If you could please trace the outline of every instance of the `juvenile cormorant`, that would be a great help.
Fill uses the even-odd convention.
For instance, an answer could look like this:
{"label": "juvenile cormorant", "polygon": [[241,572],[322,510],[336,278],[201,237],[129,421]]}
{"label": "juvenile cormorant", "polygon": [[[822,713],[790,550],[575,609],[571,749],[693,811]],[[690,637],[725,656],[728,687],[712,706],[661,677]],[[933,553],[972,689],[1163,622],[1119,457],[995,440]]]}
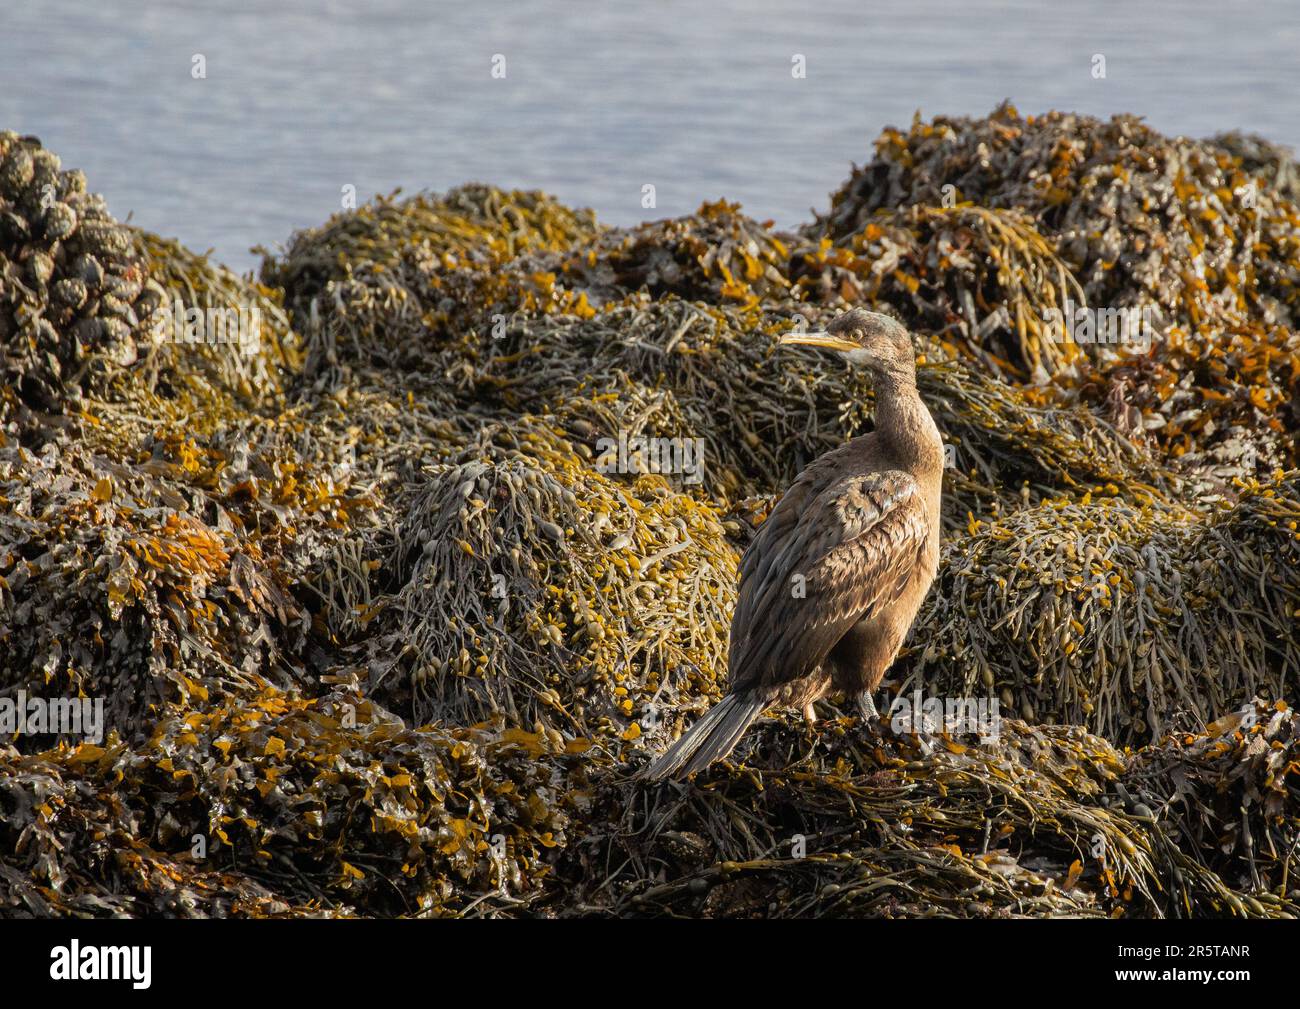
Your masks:
{"label": "juvenile cormorant", "polygon": [[785,334],[780,342],[834,350],[871,373],[875,392],[874,430],[818,458],[797,477],[767,518],[741,560],[738,601],[731,627],[728,694],[643,772],[650,779],[695,773],[728,754],[754,719],[772,706],[799,707],[812,722],[814,701],[835,690],[855,698],[864,717],[877,716],[871,694],[893,661],[936,574],[939,552],[943,448],[940,434],[916,387],[915,355],[909,331],[889,317],[855,308],[837,318],[822,332]]}

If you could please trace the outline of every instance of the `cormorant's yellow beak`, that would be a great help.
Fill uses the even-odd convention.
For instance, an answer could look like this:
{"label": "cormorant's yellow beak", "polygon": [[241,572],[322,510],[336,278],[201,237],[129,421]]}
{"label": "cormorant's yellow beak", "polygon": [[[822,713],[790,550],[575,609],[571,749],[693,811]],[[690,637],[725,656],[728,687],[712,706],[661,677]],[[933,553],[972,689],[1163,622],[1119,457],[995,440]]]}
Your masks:
{"label": "cormorant's yellow beak", "polygon": [[795,331],[781,335],[779,342],[783,345],[803,345],[843,352],[849,352],[862,349],[858,343],[831,334],[825,331],[801,332]]}

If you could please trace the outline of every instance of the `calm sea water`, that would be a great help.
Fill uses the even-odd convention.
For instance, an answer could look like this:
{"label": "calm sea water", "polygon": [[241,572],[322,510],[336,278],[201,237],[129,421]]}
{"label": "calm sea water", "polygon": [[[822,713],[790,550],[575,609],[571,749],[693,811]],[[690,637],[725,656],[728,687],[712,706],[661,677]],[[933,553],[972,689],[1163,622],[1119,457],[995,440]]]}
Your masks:
{"label": "calm sea water", "polygon": [[[753,216],[798,224],[871,152],[871,141],[885,124],[906,125],[914,113],[984,114],[1008,96],[1026,113],[1061,108],[1102,115],[1136,111],[1161,131],[1197,136],[1237,128],[1300,145],[1300,7],[1292,0],[1264,0],[1247,5],[1188,2],[1012,3],[838,0],[809,6],[769,0],[582,5],[567,0],[318,2],[279,0],[275,3],[0,0],[0,126],[38,135],[71,166],[82,167],[116,214],[215,254],[240,271],[256,264],[250,245],[283,243],[294,229],[318,224],[339,207],[342,186],[354,185],[361,198],[396,187],[440,190],[470,180],[545,189],[615,225],[689,212],[703,199],[738,198]],[[1106,58],[1106,79],[1093,79],[1091,59],[1098,52]],[[642,209],[642,186],[656,186],[657,209]],[[806,79],[791,77],[793,55],[806,57]],[[191,75],[195,53],[206,58],[206,80]],[[495,54],[505,56],[505,79],[490,75]]]}

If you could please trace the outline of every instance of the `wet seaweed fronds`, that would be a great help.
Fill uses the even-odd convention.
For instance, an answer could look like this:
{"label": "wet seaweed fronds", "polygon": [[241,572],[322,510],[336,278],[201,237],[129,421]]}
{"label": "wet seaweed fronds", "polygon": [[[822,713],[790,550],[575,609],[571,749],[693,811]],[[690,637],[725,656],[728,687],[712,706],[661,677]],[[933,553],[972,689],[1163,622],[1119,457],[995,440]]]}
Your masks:
{"label": "wet seaweed fronds", "polygon": [[1080,395],[1085,401],[1104,403],[1104,411],[1191,479],[1201,494],[1221,493],[1236,479],[1262,477],[1300,463],[1296,436],[1300,431],[1300,331],[1278,325],[1244,322],[1220,327],[1207,323],[1190,332],[1179,326],[1170,327],[1158,353],[1131,358],[1080,384]]}
{"label": "wet seaweed fronds", "polygon": [[568,257],[563,266],[566,284],[581,289],[596,306],[623,299],[632,292],[644,292],[656,300],[669,294],[686,300],[747,306],[784,298],[791,285],[787,275],[792,237],[774,230],[771,222],[756,222],[740,212],[740,205],[721,200],[703,203],[693,215],[656,221],[633,228],[608,230],[594,244]]}
{"label": "wet seaweed fronds", "polygon": [[[474,368],[467,372],[466,394],[476,399],[490,397],[510,411],[553,412],[573,418],[573,435],[594,450],[600,438],[627,439],[647,432],[704,442],[702,482],[711,493],[771,491],[806,461],[844,439],[843,411],[865,416],[864,404],[851,402],[832,382],[815,374],[808,359],[778,354],[775,333],[789,327],[740,310],[668,299],[643,306],[618,306],[587,320],[561,316],[517,320],[499,340],[486,340]],[[604,417],[595,404],[609,404]],[[575,402],[580,398],[591,401],[592,408]]]}
{"label": "wet seaweed fronds", "polygon": [[918,205],[892,212],[880,211],[865,227],[834,242],[825,236],[816,247],[798,250],[792,272],[800,289],[826,303],[889,305],[913,328],[926,334],[952,355],[965,356],[996,376],[1044,381],[1071,368],[1084,353],[1055,320],[1061,319],[1071,303],[1086,305],[1086,296],[1067,266],[1056,255],[1053,243],[1037,232],[1033,218],[1015,209],[988,209],[976,206],[930,207]]}
{"label": "wet seaweed fronds", "polygon": [[[690,783],[653,786],[611,778],[597,789],[593,824],[563,852],[556,871],[571,888],[572,913],[630,916],[785,917],[920,917],[1185,916],[1191,912],[1242,917],[1293,916],[1300,908],[1292,895],[1255,890],[1248,880],[1235,890],[1179,848],[1176,835],[1143,805],[1126,808],[1133,771],[1128,759],[1104,740],[1077,728],[1029,726],[1007,718],[996,741],[972,745],[946,737],[922,738],[863,728],[855,719],[831,720],[813,731],[785,718],[757,725],[736,761],[713,769]],[[1148,759],[1159,762],[1168,751],[1152,748]]]}
{"label": "wet seaweed fronds", "polygon": [[787,238],[723,201],[703,204],[695,214],[624,229],[598,229],[587,213],[570,211],[535,193],[491,194],[500,213],[464,215],[462,189],[439,201],[424,196],[405,201],[381,200],[350,215],[340,215],[323,229],[298,235],[282,260],[267,259],[263,279],[285,286],[296,324],[310,339],[306,376],[326,375],[331,385],[340,382],[340,370],[362,360],[407,369],[419,368],[449,340],[500,337],[506,328],[530,317],[557,315],[588,319],[602,309],[625,304],[645,305],[666,295],[748,307],[789,294]]}
{"label": "wet seaweed fronds", "polygon": [[[1052,380],[1037,393],[1070,402],[1082,395],[1096,407],[1114,411],[1136,440],[1146,437],[1206,485],[1296,466],[1297,307],[1300,303],[1300,210],[1290,198],[1284,159],[1271,176],[1246,145],[1163,137],[1130,115],[1105,121],[1059,113],[1027,118],[1005,104],[985,119],[917,118],[909,131],[887,129],[876,144],[876,157],[832,197],[831,210],[803,233],[818,246],[801,252],[796,281],[823,299],[864,300],[892,305],[960,354],[1015,382]],[[1233,448],[1241,426],[1261,434],[1261,452],[1245,455]],[[988,224],[1006,216],[1026,223],[1019,236]]]}
{"label": "wet seaweed fronds", "polygon": [[106,726],[130,735],[146,732],[168,703],[186,704],[257,689],[266,678],[288,684],[297,676],[291,657],[305,630],[282,578],[265,560],[256,543],[241,538],[230,521],[207,524],[203,498],[166,479],[120,465],[77,449],[49,444],[37,455],[17,446],[0,449],[0,643],[0,695],[12,698],[22,689],[34,696],[98,697],[104,701]]}
{"label": "wet seaweed fronds", "polygon": [[655,221],[632,228],[610,228],[569,250],[541,250],[520,255],[505,272],[478,262],[430,277],[428,300],[437,304],[429,320],[451,333],[500,336],[505,328],[539,315],[569,315],[588,320],[600,311],[627,305],[645,306],[666,298],[751,308],[787,299],[794,293],[787,275],[791,236],[773,230],[771,222],[756,222],[741,213],[738,203],[705,203],[692,215]]}
{"label": "wet seaweed fronds", "polygon": [[600,230],[591,211],[573,211],[540,192],[506,191],[472,183],[442,195],[422,194],[399,200],[397,191],[332,217],[324,226],[295,234],[282,256],[266,255],[260,276],[267,286],[282,288],[296,330],[304,335],[307,346],[306,375],[330,374],[333,384],[339,381],[338,370],[357,360],[391,364],[433,345],[432,328],[453,303],[437,291],[439,274],[465,269],[494,271],[528,251],[563,250],[592,239]]}
{"label": "wet seaweed fronds", "polygon": [[583,788],[575,755],[588,745],[510,728],[410,729],[366,701],[345,694],[309,701],[268,689],[238,703],[161,717],[148,740],[132,749],[116,739],[27,757],[0,748],[0,835],[6,863],[0,871],[0,904],[10,914],[241,916],[483,913],[526,908],[549,876],[548,852],[567,843],[573,808],[567,790]]}
{"label": "wet seaweed fronds", "polygon": [[1278,482],[1249,489],[1236,506],[1209,517],[1173,507],[1137,507],[1113,495],[1085,501],[1051,501],[986,522],[972,521],[967,534],[947,540],[937,583],[918,622],[916,659],[901,688],[905,694],[914,682],[931,691],[999,696],[1004,709],[1029,719],[1082,725],[1119,743],[1140,744],[1158,738],[1172,727],[1199,727],[1255,696],[1288,696],[1300,658],[1295,618],[1300,611],[1300,499],[1293,474]]}
{"label": "wet seaweed fronds", "polygon": [[[495,403],[511,411],[554,412],[573,439],[595,447],[601,438],[699,438],[704,446],[699,486],[724,503],[780,490],[811,459],[870,428],[873,397],[867,376],[836,361],[778,347],[777,339],[791,324],[778,314],[760,319],[742,309],[665,299],[647,306],[618,306],[587,320],[563,317],[517,320],[499,340],[487,340],[464,375],[466,401]],[[1034,396],[955,363],[922,362],[917,381],[952,452],[950,520],[965,525],[967,516],[1049,495],[1115,485],[1146,501],[1174,490],[1178,478],[1088,407],[1042,404]]]}
{"label": "wet seaweed fronds", "polygon": [[297,314],[309,308],[311,300],[327,293],[330,283],[338,284],[356,275],[396,269],[410,250],[418,248],[451,264],[483,255],[501,264],[535,248],[565,248],[595,235],[600,230],[590,210],[573,211],[538,191],[506,191],[480,184],[467,184],[440,196],[424,192],[399,200],[400,190],[377,198],[355,210],[335,214],[325,225],[294,234],[282,257],[267,256],[262,267],[263,282],[285,290],[290,308]]}
{"label": "wet seaweed fronds", "polygon": [[277,406],[287,380],[302,364],[299,336],[291,330],[281,291],[238,276],[206,256],[193,253],[175,241],[137,230],[134,237],[142,250],[149,277],[148,294],[159,305],[150,318],[152,343],[131,375],[134,384],[160,396],[221,390],[251,408]]}
{"label": "wet seaweed fronds", "polygon": [[1182,493],[1186,482],[1145,449],[1129,440],[1110,421],[1083,405],[1065,406],[1039,403],[1038,398],[957,364],[938,363],[918,369],[918,385],[949,447],[951,464],[945,480],[944,516],[947,527],[964,529],[974,519],[1065,495],[1076,498],[1121,492],[1137,506],[1172,502]]}
{"label": "wet seaweed fronds", "polygon": [[1015,209],[1029,214],[1079,280],[1089,305],[1120,307],[1152,305],[1165,317],[1189,320],[1239,321],[1245,313],[1266,323],[1291,323],[1300,277],[1296,206],[1245,170],[1235,158],[1213,143],[1164,137],[1131,115],[1104,120],[1056,112],[1026,117],[1006,103],[984,119],[937,117],[929,124],[916,117],[909,131],[886,129],[876,143],[876,156],[832,196],[831,210],[808,231],[838,240],[863,230],[877,210],[917,204],[942,206],[945,186],[955,187],[950,197],[992,210]]}
{"label": "wet seaweed fronds", "polygon": [[[1295,903],[1295,881],[1300,870],[1300,816],[1296,813],[1300,791],[1300,716],[1284,702],[1251,701],[1207,726],[1204,734],[1177,734],[1159,745],[1136,753],[1126,776],[1128,806],[1161,822],[1176,844],[1187,851],[1203,852],[1206,867],[1243,892],[1237,913],[1259,912],[1261,899],[1275,907],[1279,897]],[[1183,906],[1188,915],[1196,913],[1190,899]]]}
{"label": "wet seaweed fronds", "polygon": [[515,725],[543,724],[581,735],[617,734],[632,740],[641,732],[639,722],[711,695],[722,672],[729,613],[734,601],[735,559],[714,510],[647,474],[626,485],[594,471],[571,445],[539,423],[525,420],[487,435],[453,465],[433,473],[400,529],[386,570],[397,590],[372,604],[375,625],[368,637],[370,688],[396,710],[410,712],[414,720],[472,724],[502,713]]}

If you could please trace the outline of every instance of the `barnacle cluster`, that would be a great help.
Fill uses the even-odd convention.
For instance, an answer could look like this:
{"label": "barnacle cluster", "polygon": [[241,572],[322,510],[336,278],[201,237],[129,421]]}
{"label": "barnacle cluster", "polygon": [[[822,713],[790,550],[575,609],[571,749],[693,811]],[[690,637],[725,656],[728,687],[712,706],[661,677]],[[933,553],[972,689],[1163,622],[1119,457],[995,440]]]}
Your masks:
{"label": "barnacle cluster", "polygon": [[0,418],[18,409],[57,410],[66,397],[77,399],[83,386],[110,369],[131,366],[137,359],[141,322],[157,304],[145,289],[146,273],[129,230],[110,216],[101,197],[87,191],[85,174],[76,169],[63,170],[59,158],[36,139],[0,131],[0,348],[0,375],[6,390]]}
{"label": "barnacle cluster", "polygon": [[[0,133],[0,719],[18,698],[103,699],[103,734],[93,739],[6,727],[0,743],[0,915],[106,915],[1294,916],[1300,912],[1300,740],[1292,706],[1300,660],[1300,488],[1296,475],[1298,218],[1293,161],[1258,137],[1165,138],[1132,117],[1022,116],[1007,104],[983,119],[941,118],[886,132],[819,218],[787,234],[721,200],[683,218],[613,229],[542,194],[470,184],[440,196],[389,194],[295,236],[251,278],[116,220],[36,139]],[[870,382],[846,364],[777,344],[791,327],[821,325],[852,303],[897,314],[917,335],[919,384],[948,445],[940,577],[884,692],[995,700],[1003,719],[994,739],[827,715],[816,730],[778,712],[758,724],[731,760],[688,784],[642,785],[632,775],[723,690],[737,560],[775,498],[803,465],[873,424]],[[1155,337],[1141,346],[1080,339],[1052,321],[1076,309],[1148,310]],[[240,339],[215,339],[205,322],[235,309]]]}

